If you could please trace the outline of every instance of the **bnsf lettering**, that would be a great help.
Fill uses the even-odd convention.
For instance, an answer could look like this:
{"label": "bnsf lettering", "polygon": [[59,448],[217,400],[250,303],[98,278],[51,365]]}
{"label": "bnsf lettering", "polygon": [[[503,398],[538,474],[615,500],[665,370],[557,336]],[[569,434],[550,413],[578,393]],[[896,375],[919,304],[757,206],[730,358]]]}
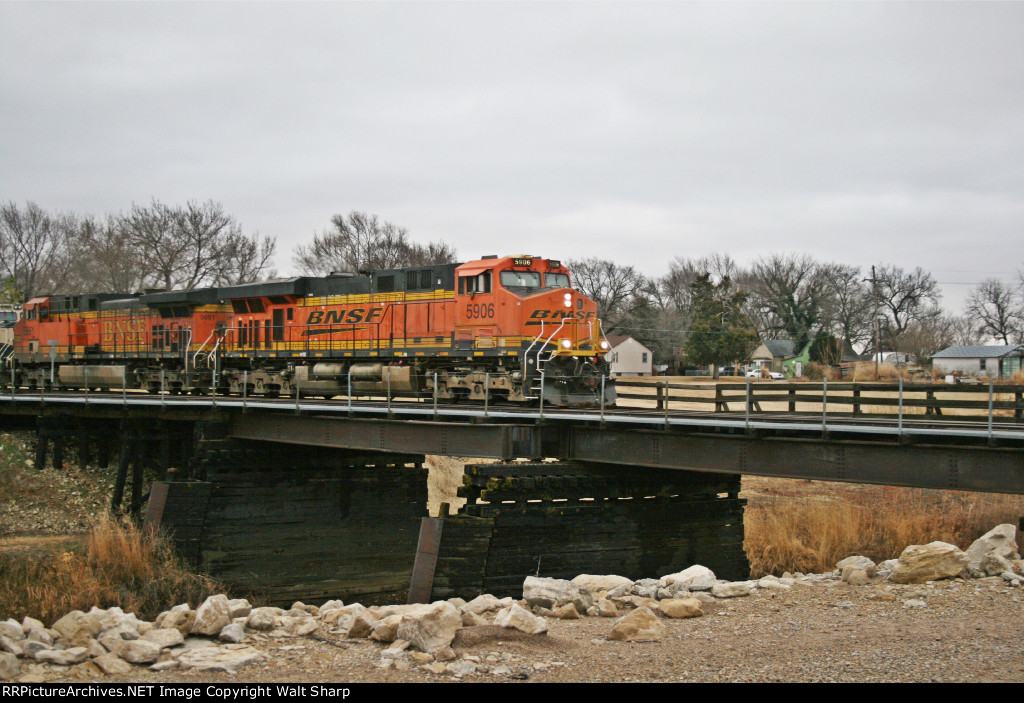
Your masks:
{"label": "bnsf lettering", "polygon": [[383,315],[384,308],[374,308],[368,312],[363,308],[356,308],[346,311],[345,309],[324,311],[320,310],[310,312],[306,322],[307,325],[354,323],[378,321]]}
{"label": "bnsf lettering", "polygon": [[143,320],[111,320],[103,322],[101,339],[103,343],[130,343],[141,342],[145,328],[145,324]]}
{"label": "bnsf lettering", "polygon": [[596,312],[591,311],[544,310],[539,308],[530,315],[530,319],[543,320],[550,319],[555,320],[559,320],[563,318],[573,318],[579,320],[586,320],[596,318]]}

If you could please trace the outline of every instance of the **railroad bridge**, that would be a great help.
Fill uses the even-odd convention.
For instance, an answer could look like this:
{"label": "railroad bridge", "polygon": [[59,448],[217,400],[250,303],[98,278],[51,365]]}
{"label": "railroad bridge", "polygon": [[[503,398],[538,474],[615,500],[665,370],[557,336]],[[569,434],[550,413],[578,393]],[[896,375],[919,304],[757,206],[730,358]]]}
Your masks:
{"label": "railroad bridge", "polygon": [[[481,593],[514,594],[527,574],[570,578],[581,572],[614,572],[633,578],[654,576],[701,562],[724,578],[745,579],[749,569],[743,549],[743,501],[739,495],[742,474],[974,491],[1024,494],[1024,387],[948,388],[886,384],[636,384],[637,394],[621,383],[620,398],[636,407],[577,410],[446,405],[431,402],[191,397],[126,392],[88,395],[16,393],[0,396],[0,418],[38,429],[37,467],[50,458],[59,469],[67,443],[75,443],[84,460],[119,461],[112,507],[126,506],[171,533],[180,551],[193,565],[236,586],[264,594],[272,603],[340,597],[350,600],[404,597],[420,600]],[[428,516],[426,454],[495,460],[468,464],[460,494],[469,501],[457,512],[442,504],[439,516]]]}

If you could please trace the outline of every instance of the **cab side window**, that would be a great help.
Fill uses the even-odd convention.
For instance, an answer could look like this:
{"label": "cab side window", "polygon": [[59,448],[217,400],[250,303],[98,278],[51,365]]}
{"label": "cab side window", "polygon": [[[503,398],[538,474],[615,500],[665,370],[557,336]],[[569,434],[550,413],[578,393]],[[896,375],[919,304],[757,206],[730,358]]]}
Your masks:
{"label": "cab side window", "polygon": [[474,276],[459,276],[459,294],[486,293],[491,293],[491,271],[486,271]]}

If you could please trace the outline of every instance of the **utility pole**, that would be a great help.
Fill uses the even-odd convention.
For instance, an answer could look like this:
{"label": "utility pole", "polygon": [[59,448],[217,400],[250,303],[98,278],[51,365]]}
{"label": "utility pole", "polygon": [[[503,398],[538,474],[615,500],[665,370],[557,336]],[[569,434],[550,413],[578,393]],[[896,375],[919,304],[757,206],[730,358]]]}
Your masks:
{"label": "utility pole", "polygon": [[872,285],[874,304],[874,336],[875,340],[874,345],[874,378],[877,383],[879,376],[879,362],[880,348],[879,344],[880,332],[878,313],[878,294],[875,267],[873,264],[872,269],[872,278],[863,280],[870,281]]}

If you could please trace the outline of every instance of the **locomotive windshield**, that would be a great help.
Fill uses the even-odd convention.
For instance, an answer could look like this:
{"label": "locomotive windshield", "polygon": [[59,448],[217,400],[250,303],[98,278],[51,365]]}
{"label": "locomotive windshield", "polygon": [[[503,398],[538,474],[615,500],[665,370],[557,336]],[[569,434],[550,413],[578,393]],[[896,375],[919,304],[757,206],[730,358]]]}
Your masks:
{"label": "locomotive windshield", "polygon": [[533,290],[543,288],[560,288],[569,287],[569,278],[567,274],[561,273],[541,273],[533,271],[511,270],[501,271],[501,282],[503,287],[510,289],[520,288]]}

